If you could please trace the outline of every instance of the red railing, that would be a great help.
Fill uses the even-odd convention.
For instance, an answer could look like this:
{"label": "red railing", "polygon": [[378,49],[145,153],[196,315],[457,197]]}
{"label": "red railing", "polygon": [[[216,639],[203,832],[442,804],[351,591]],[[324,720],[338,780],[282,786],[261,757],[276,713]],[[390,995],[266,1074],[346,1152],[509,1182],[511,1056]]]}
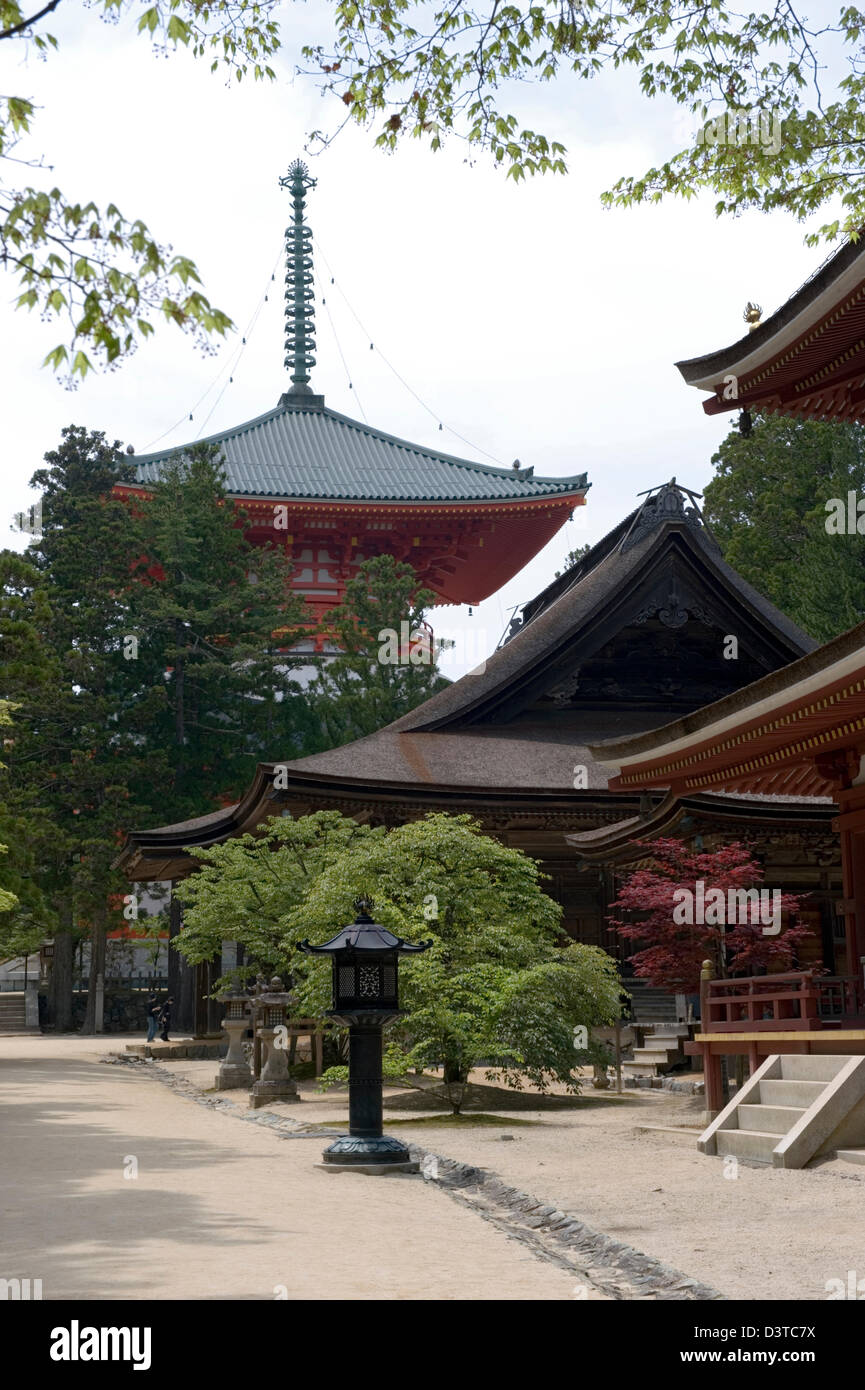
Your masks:
{"label": "red railing", "polygon": [[862,1013],[862,1006],[858,981],[852,976],[825,976],[810,972],[787,973],[725,980],[704,981],[702,1016],[702,1030],[719,1032],[816,1030]]}

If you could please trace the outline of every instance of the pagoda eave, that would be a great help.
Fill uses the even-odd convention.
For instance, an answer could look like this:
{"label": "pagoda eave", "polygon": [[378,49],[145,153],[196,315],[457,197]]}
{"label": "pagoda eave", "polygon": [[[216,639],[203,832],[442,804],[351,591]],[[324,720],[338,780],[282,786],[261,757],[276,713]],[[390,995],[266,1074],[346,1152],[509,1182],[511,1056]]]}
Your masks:
{"label": "pagoda eave", "polygon": [[[585,483],[568,493],[523,499],[421,501],[267,497],[230,493],[231,502],[245,513],[245,531],[252,544],[275,543],[284,547],[292,558],[297,578],[296,583],[314,609],[331,607],[343,594],[345,581],[363,560],[384,552],[413,565],[422,585],[433,590],[436,604],[478,604],[501,588],[552,539],[576,507],[585,505]],[[115,489],[121,496],[146,498],[148,489],[126,484]]]}

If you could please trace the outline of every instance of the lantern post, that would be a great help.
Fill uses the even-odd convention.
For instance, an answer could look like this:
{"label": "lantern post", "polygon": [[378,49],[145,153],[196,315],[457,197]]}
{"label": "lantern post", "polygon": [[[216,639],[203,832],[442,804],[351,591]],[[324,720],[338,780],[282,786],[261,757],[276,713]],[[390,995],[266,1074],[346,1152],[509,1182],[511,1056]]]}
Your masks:
{"label": "lantern post", "polygon": [[404,1143],[382,1133],[382,1035],[384,1026],[401,1015],[398,999],[398,956],[423,952],[433,943],[410,944],[373,920],[362,907],[354,921],[321,947],[303,941],[299,949],[310,955],[329,955],[332,962],[333,1007],[328,1016],[349,1029],[349,1134],[341,1136],[323,1152],[323,1166],[333,1171],[350,1170],[374,1174],[417,1170]]}

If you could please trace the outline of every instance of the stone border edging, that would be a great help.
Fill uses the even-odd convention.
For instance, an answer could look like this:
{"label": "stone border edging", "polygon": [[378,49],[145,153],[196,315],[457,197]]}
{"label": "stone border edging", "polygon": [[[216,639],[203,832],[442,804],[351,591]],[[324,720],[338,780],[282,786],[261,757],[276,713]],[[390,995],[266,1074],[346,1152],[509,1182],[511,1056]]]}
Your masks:
{"label": "stone border edging", "polygon": [[475,1194],[493,1209],[499,1208],[510,1224],[535,1234],[580,1257],[579,1267],[596,1286],[613,1298],[626,1299],[653,1297],[661,1299],[692,1300],[722,1300],[725,1296],[710,1286],[693,1279],[649,1256],[592,1228],[573,1216],[505,1183],[485,1170],[411,1146],[409,1151],[423,1164],[433,1158],[438,1168],[437,1181],[442,1185]]}

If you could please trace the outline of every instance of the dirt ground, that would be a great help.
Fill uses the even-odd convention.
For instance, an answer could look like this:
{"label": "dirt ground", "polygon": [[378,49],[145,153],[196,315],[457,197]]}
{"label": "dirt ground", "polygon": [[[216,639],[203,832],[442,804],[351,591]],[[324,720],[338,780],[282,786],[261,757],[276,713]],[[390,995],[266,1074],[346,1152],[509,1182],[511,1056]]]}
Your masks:
{"label": "dirt ground", "polygon": [[[0,1039],[0,1203],[6,1277],[42,1277],[45,1298],[273,1298],[280,1285],[316,1298],[570,1299],[574,1280],[436,1189],[435,1181],[328,1174],[316,1168],[322,1138],[280,1139],[267,1129],[209,1109],[128,1068],[101,1064],[99,1055],[122,1050],[125,1040],[46,1037]],[[733,1177],[724,1162],[696,1152],[704,1101],[660,1092],[599,1093],[587,1086],[581,1098],[512,1096],[493,1087],[477,1093],[474,1110],[455,1124],[426,1097],[391,1090],[386,1097],[386,1128],[407,1142],[475,1165],[738,1300],[825,1299],[829,1280],[865,1279],[865,1169],[830,1160],[800,1172],[739,1165]],[[303,1081],[301,1103],[270,1108],[295,1120],[347,1126],[346,1090],[324,1093]],[[216,1062],[181,1061],[155,1064],[210,1090]],[[123,1178],[130,1155],[138,1159],[138,1178]],[[356,1250],[371,1252],[359,1266]]]}
{"label": "dirt ground", "polygon": [[431,1183],[415,1176],[368,1177],[317,1170],[321,1139],[282,1140],[270,1130],[206,1108],[127,1067],[104,1065],[98,1055],[118,1048],[118,1040],[37,1036],[0,1038],[0,1278],[41,1279],[43,1299],[203,1299],[572,1300],[574,1275],[542,1260]]}
{"label": "dirt ground", "polygon": [[[557,1097],[533,1102],[525,1092],[514,1099],[494,1089],[484,1094],[484,1113],[498,1116],[501,1125],[472,1123],[472,1113],[456,1127],[438,1122],[422,1096],[387,1092],[385,1123],[388,1131],[442,1155],[475,1164],[606,1233],[710,1285],[731,1299],[827,1299],[827,1280],[847,1281],[849,1270],[865,1281],[865,1168],[830,1159],[798,1172],[739,1163],[734,1177],[723,1159],[699,1155],[695,1141],[703,1125],[704,1099],[657,1091],[595,1092],[588,1082],[580,1099]],[[295,1117],[345,1126],[347,1111],[346,1091],[318,1094],[313,1083],[304,1083],[302,1104],[284,1108]],[[174,1063],[174,1068],[205,1086],[212,1063]],[[639,1126],[664,1127],[648,1132]]]}

